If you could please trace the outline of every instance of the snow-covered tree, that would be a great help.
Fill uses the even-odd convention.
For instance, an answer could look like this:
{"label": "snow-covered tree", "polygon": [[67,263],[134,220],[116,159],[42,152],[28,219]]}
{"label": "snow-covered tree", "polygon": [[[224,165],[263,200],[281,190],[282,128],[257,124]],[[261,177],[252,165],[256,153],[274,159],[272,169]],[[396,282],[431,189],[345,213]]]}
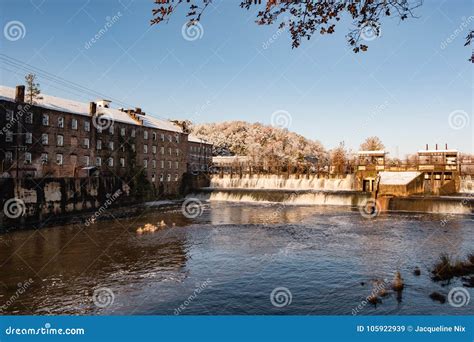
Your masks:
{"label": "snow-covered tree", "polygon": [[311,140],[293,132],[276,127],[264,125],[260,123],[249,123],[241,121],[204,124],[192,126],[191,131],[195,135],[213,143],[214,147],[213,155],[241,155],[249,157],[253,165],[260,167],[266,165],[273,170],[281,170],[290,167],[302,170],[308,165],[307,157],[309,156],[319,160],[324,160],[325,150],[320,142]]}
{"label": "snow-covered tree", "polygon": [[360,146],[360,150],[367,151],[372,151],[383,150],[386,148],[385,147],[381,140],[377,136],[367,137],[366,139]]}

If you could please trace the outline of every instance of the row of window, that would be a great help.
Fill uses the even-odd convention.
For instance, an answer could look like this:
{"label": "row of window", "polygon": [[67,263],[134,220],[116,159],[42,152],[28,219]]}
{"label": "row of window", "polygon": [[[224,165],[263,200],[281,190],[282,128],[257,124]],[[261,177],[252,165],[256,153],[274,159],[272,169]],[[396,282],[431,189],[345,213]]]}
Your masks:
{"label": "row of window", "polygon": [[[64,136],[57,134],[56,137],[56,146],[60,147],[64,146]],[[41,137],[41,141],[43,145],[49,145],[49,136],[47,133],[43,133]],[[13,133],[7,130],[5,137],[5,142],[13,142]],[[32,144],[32,133],[25,133],[25,144]],[[83,148],[90,148],[90,138],[83,138]],[[102,140],[96,140],[96,149],[101,151],[102,147]],[[77,137],[71,137],[71,146],[77,146]],[[108,145],[108,150],[114,150],[114,142],[109,140]],[[143,145],[143,153],[146,154],[148,153],[148,145]],[[152,148],[152,154],[157,154],[157,146],[153,145]],[[165,149],[162,145],[160,148],[160,152],[163,156],[165,153]],[[176,156],[180,156],[180,150],[176,147],[175,152]],[[168,154],[171,156],[173,153],[171,146],[168,149]],[[136,152],[135,151],[135,144],[131,144],[132,151]],[[120,150],[125,151],[125,147],[126,146],[122,145]]]}
{"label": "row of window", "polygon": [[[190,151],[193,152],[201,153],[201,147],[199,146],[195,146],[191,145],[190,147]],[[211,153],[211,148],[209,147],[205,148],[207,147],[202,147],[202,151],[203,153],[208,152],[206,153]]]}
{"label": "row of window", "polygon": [[[49,114],[43,113],[42,116],[42,126],[50,126],[50,118]],[[61,116],[57,117],[57,128],[65,128],[65,118]],[[31,124],[33,123],[33,113],[28,111],[25,115],[25,119],[24,122]],[[13,110],[6,110],[6,119],[10,122],[14,120],[14,114]],[[70,128],[74,130],[78,130],[78,120],[72,117]],[[85,120],[83,127],[85,132],[90,132],[90,121]],[[125,127],[120,127],[120,135],[125,137],[127,132]],[[145,140],[149,139],[149,132],[145,129],[143,132],[143,137]],[[152,132],[152,140],[156,141],[158,139],[158,135],[156,132]],[[109,134],[114,134],[114,125],[113,124],[108,128]],[[174,135],[174,140],[177,144],[180,141],[179,134]],[[131,129],[130,133],[132,138],[136,136],[136,129]],[[165,134],[161,132],[160,138],[163,143],[165,140]],[[173,140],[173,136],[168,134],[167,139],[171,143]],[[101,127],[98,127],[97,130],[100,134],[103,131]]]}
{"label": "row of window", "polygon": [[[31,164],[32,160],[32,156],[30,152],[26,152],[24,155],[24,164]],[[59,165],[63,165],[63,154],[57,152],[56,157],[56,163]],[[5,159],[8,163],[12,161],[13,155],[11,151],[5,151]],[[44,163],[49,162],[48,153],[41,153],[41,161]],[[114,167],[114,157],[109,157],[106,162],[109,167]],[[90,166],[90,156],[84,156],[84,166]],[[102,157],[96,157],[95,166],[102,166]],[[125,158],[119,158],[119,163],[121,167],[125,167]],[[151,164],[153,169],[157,168],[157,160],[151,160]],[[168,169],[172,169],[173,161],[168,161],[167,163]],[[146,158],[143,162],[144,168],[148,168],[148,161]],[[165,161],[161,160],[160,163],[161,168],[164,169],[165,167]],[[179,169],[179,162],[174,162],[175,169]]]}

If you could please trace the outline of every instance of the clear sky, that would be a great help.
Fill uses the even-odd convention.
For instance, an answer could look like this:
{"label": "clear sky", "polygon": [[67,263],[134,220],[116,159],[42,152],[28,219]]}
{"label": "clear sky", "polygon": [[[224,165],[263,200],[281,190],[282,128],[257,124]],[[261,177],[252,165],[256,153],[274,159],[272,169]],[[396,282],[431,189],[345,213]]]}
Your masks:
{"label": "clear sky", "polygon": [[[274,111],[287,111],[292,118],[289,129],[310,138],[319,140],[328,148],[334,148],[341,140],[356,150],[364,137],[378,134],[393,157],[415,152],[427,144],[446,143],[465,152],[474,153],[473,97],[472,64],[467,61],[472,49],[463,46],[468,29],[474,25],[474,13],[471,0],[425,0],[423,6],[415,11],[419,18],[400,23],[397,19],[384,19],[380,37],[368,42],[369,51],[354,55],[344,38],[352,24],[344,20],[330,36],[314,36],[312,40],[303,42],[300,48],[293,50],[287,32],[278,32],[275,26],[264,27],[254,24],[255,12],[239,9],[239,0],[215,0],[213,6],[205,13],[199,38],[191,41],[183,38],[182,27],[185,20],[183,13],[172,16],[169,23],[151,27],[149,23],[153,1],[141,0],[98,1],[78,0],[0,0],[1,53],[131,105],[162,118],[186,118],[198,123],[231,120],[242,120],[270,124]],[[90,102],[94,97],[39,76],[43,93]],[[1,84],[11,86],[22,83],[25,71],[0,62]],[[13,21],[22,22],[20,37],[6,32],[7,24]],[[86,49],[86,45],[106,25],[107,20],[113,20],[111,27]]]}

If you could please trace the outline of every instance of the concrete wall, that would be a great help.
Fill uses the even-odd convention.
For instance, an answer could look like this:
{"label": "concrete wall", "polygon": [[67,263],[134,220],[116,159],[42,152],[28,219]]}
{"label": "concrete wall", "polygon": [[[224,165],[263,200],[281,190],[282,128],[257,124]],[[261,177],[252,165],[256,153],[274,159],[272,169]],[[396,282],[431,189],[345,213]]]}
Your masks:
{"label": "concrete wall", "polygon": [[112,207],[123,206],[138,202],[140,198],[132,190],[130,186],[117,177],[107,178],[91,177],[87,178],[59,178],[21,179],[16,184],[14,179],[0,179],[0,202],[2,210],[0,214],[0,230],[9,227],[22,227],[46,225],[48,221],[67,221],[70,216],[79,213],[96,211],[102,208],[102,210]]}
{"label": "concrete wall", "polygon": [[404,197],[417,194],[422,194],[424,191],[424,175],[422,174],[417,177],[407,184],[390,185],[382,184],[379,185],[379,195],[391,196]]}

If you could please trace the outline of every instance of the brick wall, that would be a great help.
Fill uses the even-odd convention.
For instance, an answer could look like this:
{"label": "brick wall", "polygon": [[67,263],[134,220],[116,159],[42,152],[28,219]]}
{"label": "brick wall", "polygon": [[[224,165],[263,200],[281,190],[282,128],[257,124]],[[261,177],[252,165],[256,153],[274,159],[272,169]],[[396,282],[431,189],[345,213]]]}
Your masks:
{"label": "brick wall", "polygon": [[[95,172],[105,177],[120,177],[126,181],[141,174],[145,176],[157,194],[176,195],[180,191],[184,174],[188,169],[191,158],[193,163],[200,163],[197,167],[209,163],[211,148],[195,147],[200,150],[191,156],[187,138],[188,134],[142,126],[138,119],[136,125],[116,121],[102,126],[94,124],[93,116],[75,114],[1,100],[0,105],[0,171],[4,176],[17,177],[86,177]],[[87,167],[97,167],[96,171]],[[101,126],[105,129],[96,129]]]}

